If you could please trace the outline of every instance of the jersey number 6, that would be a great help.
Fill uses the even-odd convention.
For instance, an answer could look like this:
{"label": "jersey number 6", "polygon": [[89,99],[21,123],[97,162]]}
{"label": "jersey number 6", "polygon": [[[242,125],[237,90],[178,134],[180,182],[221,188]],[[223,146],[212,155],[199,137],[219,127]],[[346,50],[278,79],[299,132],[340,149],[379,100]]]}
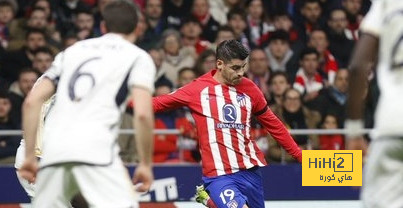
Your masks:
{"label": "jersey number 6", "polygon": [[72,75],[71,79],[70,79],[68,87],[69,87],[69,95],[70,99],[74,102],[78,102],[82,99],[81,97],[77,97],[75,93],[75,87],[76,83],[80,77],[84,77],[85,76],[91,79],[91,88],[94,87],[95,83],[95,79],[93,75],[90,73],[86,72],[82,72],[79,70],[81,70],[83,66],[92,61],[98,60],[102,58],[98,57],[94,57],[87,60],[80,64],[73,74]]}

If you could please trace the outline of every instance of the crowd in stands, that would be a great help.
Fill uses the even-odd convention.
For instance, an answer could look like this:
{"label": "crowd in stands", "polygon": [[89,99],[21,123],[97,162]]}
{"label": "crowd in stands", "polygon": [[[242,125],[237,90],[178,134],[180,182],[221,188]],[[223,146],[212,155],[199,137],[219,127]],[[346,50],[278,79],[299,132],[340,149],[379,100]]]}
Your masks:
{"label": "crowd in stands", "polygon": [[[262,91],[272,110],[289,129],[330,129],[343,128],[346,104],[349,72],[347,68],[353,48],[359,36],[359,28],[360,22],[370,6],[370,0],[132,0],[138,5],[140,17],[136,32],[137,36],[136,45],[149,53],[153,59],[158,70],[155,85],[155,95],[167,94],[191,81],[215,67],[215,48],[223,40],[236,39],[250,50],[249,69],[245,76],[256,83]],[[102,35],[100,24],[102,20],[102,9],[110,0],[0,0],[0,129],[21,129],[21,106],[25,97],[36,81],[50,66],[55,55],[78,41]],[[198,150],[197,133],[194,127],[194,121],[188,108],[155,114],[155,126],[159,129],[179,129],[182,135],[154,135],[154,162],[184,162],[195,163],[201,161]],[[293,137],[301,149],[344,149],[344,139],[342,135],[302,135]],[[293,162],[292,158],[284,155],[280,146],[261,129],[259,123],[254,122],[252,132],[270,162]],[[373,115],[379,93],[376,82],[376,74],[371,71],[374,65],[368,66],[369,82],[366,99],[366,127],[370,129],[373,125]],[[0,136],[0,160],[14,155],[20,140],[19,136]],[[121,155],[125,162],[135,162],[133,135],[121,135],[119,142],[122,150]],[[129,106],[122,122],[122,129],[132,128],[131,110]]]}

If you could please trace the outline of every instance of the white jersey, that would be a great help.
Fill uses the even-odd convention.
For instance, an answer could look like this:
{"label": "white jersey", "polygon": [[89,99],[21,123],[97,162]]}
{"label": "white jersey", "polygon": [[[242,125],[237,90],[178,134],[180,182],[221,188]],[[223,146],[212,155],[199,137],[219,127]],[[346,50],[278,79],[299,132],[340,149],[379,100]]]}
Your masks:
{"label": "white jersey", "polygon": [[151,58],[146,52],[125,40],[117,34],[107,34],[102,37],[81,41],[57,55],[51,67],[44,76],[54,81],[57,87],[55,103],[46,120],[43,135],[44,139],[41,166],[46,166],[54,164],[69,162],[78,162],[99,165],[106,165],[111,163],[114,157],[118,156],[118,146],[116,141],[118,133],[121,114],[124,109],[129,91],[133,86],[144,88],[153,92],[154,77],[156,72],[155,66]]}
{"label": "white jersey", "polygon": [[401,96],[403,93],[403,0],[378,0],[373,2],[371,9],[361,24],[361,31],[371,34],[379,38],[379,60],[377,72],[378,72],[378,82],[381,94],[377,109],[375,116],[375,132],[374,137],[386,135],[403,135],[403,99]]}

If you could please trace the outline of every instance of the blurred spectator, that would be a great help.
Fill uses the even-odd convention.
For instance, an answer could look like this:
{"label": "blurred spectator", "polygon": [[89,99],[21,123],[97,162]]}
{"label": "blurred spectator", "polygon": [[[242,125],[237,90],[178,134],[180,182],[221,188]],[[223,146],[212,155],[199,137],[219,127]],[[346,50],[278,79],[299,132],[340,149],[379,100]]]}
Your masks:
{"label": "blurred spectator", "polygon": [[220,26],[218,29],[216,38],[214,42],[210,45],[210,49],[214,50],[215,51],[218,45],[219,44],[224,41],[227,40],[235,39],[235,33],[233,29],[229,26],[225,25],[226,26]]}
{"label": "blurred spectator", "polygon": [[296,54],[290,49],[289,38],[288,33],[283,30],[278,30],[270,34],[269,42],[268,46],[264,49],[269,61],[270,67],[273,72],[280,71],[286,72],[291,79],[293,80],[298,69],[298,62]]}
{"label": "blurred spectator", "polygon": [[233,8],[235,9],[230,10],[227,16],[228,24],[234,31],[235,35],[235,39],[236,39],[242,43],[245,47],[250,48],[250,46],[248,38],[246,34],[245,35],[245,31],[247,28],[247,22],[246,13],[242,10],[244,9],[237,8]]}
{"label": "blurred spectator", "polygon": [[[344,150],[344,139],[342,135],[338,134],[332,135],[321,135],[319,136],[320,148],[322,150]],[[339,127],[337,117],[335,114],[328,114],[326,115],[325,115],[322,123],[321,128],[326,129],[338,129]]]}
{"label": "blurred spectator", "polygon": [[358,40],[359,34],[359,26],[363,16],[360,12],[361,12],[362,4],[362,0],[342,0],[342,6],[343,8],[346,12],[348,21],[348,25],[347,27],[350,33],[349,37],[350,36],[352,36],[354,40]]}
{"label": "blurred spectator", "polygon": [[[179,143],[178,145],[180,150],[181,158],[186,162],[200,162],[201,158],[198,146],[197,137],[197,132],[194,120],[189,108],[184,107],[177,110],[176,128],[180,130],[182,134],[180,136]],[[196,72],[191,68],[186,67],[181,69],[178,73],[178,82],[177,87],[179,88],[188,84],[196,78]]]}
{"label": "blurred spectator", "polygon": [[34,58],[34,54],[37,49],[46,45],[45,36],[44,31],[36,29],[32,29],[27,32],[25,46],[18,50],[5,53],[5,54],[2,60],[1,66],[1,71],[0,75],[4,78],[10,83],[14,82],[18,77],[19,73],[22,68],[28,67],[32,67],[32,62]]}
{"label": "blurred spectator", "polygon": [[274,26],[268,24],[267,22],[267,18],[264,11],[265,11],[264,5],[262,0],[247,0],[245,6],[247,9],[248,14],[247,18],[247,22],[249,30],[249,36],[250,46],[253,48],[259,46],[266,41],[268,37],[268,33],[275,30]]}
{"label": "blurred spectator", "polygon": [[188,84],[194,80],[197,76],[196,72],[191,68],[187,67],[183,67],[178,73],[178,75],[177,88],[178,88],[182,87]]}
{"label": "blurred spectator", "polygon": [[195,62],[195,53],[193,48],[183,47],[182,44],[179,32],[172,29],[168,29],[162,34],[161,45],[164,52],[164,59],[162,63],[161,68],[157,74],[165,74],[166,78],[168,78],[173,84],[177,79],[177,74],[180,69],[184,67],[193,67]]}
{"label": "blurred spectator", "polygon": [[208,0],[194,0],[192,8],[192,15],[197,18],[197,20],[201,23],[202,29],[202,33],[201,37],[206,40],[210,42],[212,42],[215,40],[217,31],[219,26],[219,24],[213,17],[210,13],[209,8],[209,4]]}
{"label": "blurred spectator", "polygon": [[210,42],[203,40],[200,38],[203,31],[202,25],[200,23],[195,17],[190,17],[186,19],[185,19],[180,29],[180,30],[182,37],[182,41],[184,46],[194,48],[197,54],[201,53],[210,46]]}
{"label": "blurred spectator", "polygon": [[157,42],[154,40],[149,39],[149,37],[146,37],[145,34],[147,30],[147,26],[148,28],[144,14],[139,10],[137,10],[138,20],[135,33],[136,37],[135,44],[139,47],[145,50],[148,50],[156,46],[158,42]]}
{"label": "blurred spectator", "polygon": [[[177,145],[178,139],[176,135],[162,134],[154,136],[154,143],[153,162],[157,163],[166,162],[178,162],[179,156]],[[176,125],[175,126],[176,116],[176,110],[171,110],[173,111],[169,111],[155,114],[155,129],[175,129]],[[163,95],[168,94],[172,91],[173,85],[169,80],[165,79],[159,79],[155,84],[155,96]]]}
{"label": "blurred spectator", "polygon": [[79,41],[79,40],[77,36],[74,32],[69,32],[68,34],[64,35],[63,42],[63,49],[65,49],[69,47],[78,41]]}
{"label": "blurred spectator", "polygon": [[36,50],[33,61],[33,68],[36,70],[41,74],[42,74],[49,69],[53,61],[54,56],[52,52],[49,48],[45,47],[41,47]]}
{"label": "blurred spectator", "polygon": [[[20,137],[18,136],[0,136],[0,163],[3,164],[13,163],[14,158],[15,154],[20,142]],[[7,93],[3,91],[1,92],[0,93],[0,130],[7,130],[18,129],[21,127],[17,125],[12,121],[12,117],[10,114],[11,110],[13,107],[10,100],[8,93]]]}
{"label": "blurred spectator", "polygon": [[148,52],[151,57],[152,58],[157,70],[156,81],[161,75],[162,77],[163,73],[160,73],[162,62],[164,58],[163,57],[163,52],[159,49],[155,48],[151,48],[153,49],[148,50]]}
{"label": "blurred spectator", "polygon": [[318,51],[319,55],[319,71],[318,71],[322,76],[324,78],[328,81],[329,84],[333,84],[338,68],[338,65],[334,57],[330,52],[328,49],[329,44],[325,31],[318,29],[316,29],[311,32],[309,39],[308,46],[314,48]]}
{"label": "blurred spectator", "polygon": [[94,29],[98,32],[96,33],[102,34],[100,26],[103,18],[102,17],[102,13],[104,9],[106,4],[112,1],[117,1],[115,0],[97,0],[97,5],[95,9],[94,7],[94,19],[95,23],[94,24]]}
{"label": "blurred spectator", "polygon": [[74,24],[75,28],[75,32],[79,40],[82,40],[99,36],[101,34],[97,34],[94,30],[94,18],[92,12],[89,10],[79,10],[81,11],[77,11],[77,12],[74,19],[75,19]]}
{"label": "blurred spectator", "polygon": [[[321,121],[321,117],[319,113],[315,111],[312,111],[305,107],[302,102],[302,97],[298,90],[290,88],[286,90],[283,96],[283,102],[281,106],[272,106],[272,110],[278,117],[288,128],[293,129],[306,129],[310,128],[315,129],[317,128],[320,121]],[[293,137],[294,139],[301,149],[318,149],[319,145],[317,135],[298,135]],[[292,157],[287,154],[282,154],[281,149],[277,142],[273,139],[269,139],[269,158],[275,161],[281,161],[283,155],[286,162],[292,161],[296,161]]]}
{"label": "blurred spectator", "polygon": [[66,34],[67,31],[74,29],[74,18],[75,14],[79,11],[86,10],[90,9],[89,8],[87,4],[80,0],[52,0],[55,5],[55,11],[57,18],[57,23],[56,27],[58,31],[62,34]]}
{"label": "blurred spectator", "polygon": [[256,49],[251,50],[249,58],[249,69],[247,73],[246,72],[247,77],[251,80],[257,85],[264,95],[266,99],[266,100],[270,100],[270,93],[268,84],[270,77],[271,71],[269,67],[269,63],[266,55],[263,49],[256,48]]}
{"label": "blurred spectator", "polygon": [[10,93],[10,98],[13,107],[10,115],[14,119],[16,123],[20,125],[21,124],[22,114],[21,109],[22,111],[22,104],[25,98],[32,88],[39,77],[39,73],[36,71],[30,68],[26,68],[20,71],[18,79],[16,82],[12,83],[9,89]]}
{"label": "blurred spectator", "polygon": [[298,33],[303,41],[306,42],[308,37],[313,29],[318,28],[322,28],[324,24],[323,25],[323,21],[321,17],[322,13],[322,9],[319,0],[305,0],[300,10],[302,17],[302,19],[300,19],[296,20],[298,29],[299,29]]}
{"label": "blurred spectator", "polygon": [[268,103],[271,107],[273,105],[277,105],[281,106],[282,105],[283,97],[284,92],[291,87],[287,74],[284,72],[278,71],[272,73],[269,82],[269,89],[271,94],[270,98],[271,98]]}
{"label": "blurred spectator", "polygon": [[144,36],[148,41],[153,42],[158,42],[160,39],[161,35],[166,28],[167,26],[166,20],[162,16],[163,11],[162,8],[162,0],[148,0],[147,2],[146,0],[145,11],[145,16],[147,27],[147,29]]}
{"label": "blurred spectator", "polygon": [[201,75],[206,73],[212,69],[215,69],[216,67],[216,55],[215,51],[209,49],[207,50],[206,50],[201,54],[200,55],[196,61],[194,69],[197,74],[197,76],[201,76]]}
{"label": "blurred spectator", "polygon": [[350,58],[354,45],[354,40],[347,28],[348,23],[346,14],[344,10],[340,9],[336,9],[331,11],[329,17],[328,24],[329,30],[328,28],[329,49],[335,57],[338,62],[339,67],[343,68],[348,66]]}
{"label": "blurred spectator", "polygon": [[304,95],[304,102],[310,102],[318,96],[320,90],[324,87],[323,80],[322,76],[318,73],[319,61],[319,53],[313,48],[305,48],[300,57],[300,68],[297,73],[293,87],[297,90]]}
{"label": "blurred spectator", "polygon": [[164,0],[163,3],[163,15],[166,19],[168,27],[172,27],[176,29],[179,29],[182,23],[182,19],[189,16],[191,11],[192,11],[193,0]]}
{"label": "blurred spectator", "polygon": [[287,32],[289,36],[288,41],[289,39],[291,49],[296,53],[294,54],[299,54],[302,49],[304,48],[305,44],[300,38],[298,31],[294,24],[292,20],[292,18],[288,13],[284,12],[279,12],[273,15],[273,24],[277,31],[278,30],[283,30]]}
{"label": "blurred spectator", "polygon": [[341,69],[336,73],[335,81],[332,85],[327,88],[321,90],[317,98],[314,99],[309,105],[310,108],[316,110],[321,113],[321,115],[333,114],[337,116],[337,120],[339,121],[338,126],[341,127],[343,126],[345,117],[345,112],[347,96],[348,82],[349,71],[346,69]]}
{"label": "blurred spectator", "polygon": [[227,23],[227,18],[226,16],[229,11],[233,8],[238,7],[240,7],[242,0],[209,0],[210,9],[209,7],[209,9],[210,13],[217,22],[219,22],[220,25],[226,25]]}
{"label": "blurred spectator", "polygon": [[14,5],[9,1],[11,0],[1,0],[0,3],[0,47],[4,48],[2,49],[6,49],[8,48],[9,40],[9,24],[13,19],[15,14],[15,10]]}

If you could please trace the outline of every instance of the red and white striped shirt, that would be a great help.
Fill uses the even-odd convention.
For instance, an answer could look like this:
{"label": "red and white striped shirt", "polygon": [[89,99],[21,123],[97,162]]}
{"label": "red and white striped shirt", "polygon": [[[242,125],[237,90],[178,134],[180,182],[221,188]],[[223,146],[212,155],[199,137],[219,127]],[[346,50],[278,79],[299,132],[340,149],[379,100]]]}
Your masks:
{"label": "red and white striped shirt", "polygon": [[153,98],[153,103],[154,111],[157,112],[184,106],[188,106],[191,110],[196,123],[199,139],[200,150],[202,157],[203,175],[209,177],[230,174],[243,169],[247,169],[257,166],[264,166],[267,164],[265,160],[264,155],[258,148],[254,139],[250,134],[250,124],[251,116],[255,115],[266,129],[292,156],[301,161],[301,151],[292,138],[288,131],[280,121],[267,106],[266,100],[257,86],[250,79],[243,78],[239,85],[233,86],[222,85],[213,78],[216,70],[212,70],[189,84],[170,94]]}

